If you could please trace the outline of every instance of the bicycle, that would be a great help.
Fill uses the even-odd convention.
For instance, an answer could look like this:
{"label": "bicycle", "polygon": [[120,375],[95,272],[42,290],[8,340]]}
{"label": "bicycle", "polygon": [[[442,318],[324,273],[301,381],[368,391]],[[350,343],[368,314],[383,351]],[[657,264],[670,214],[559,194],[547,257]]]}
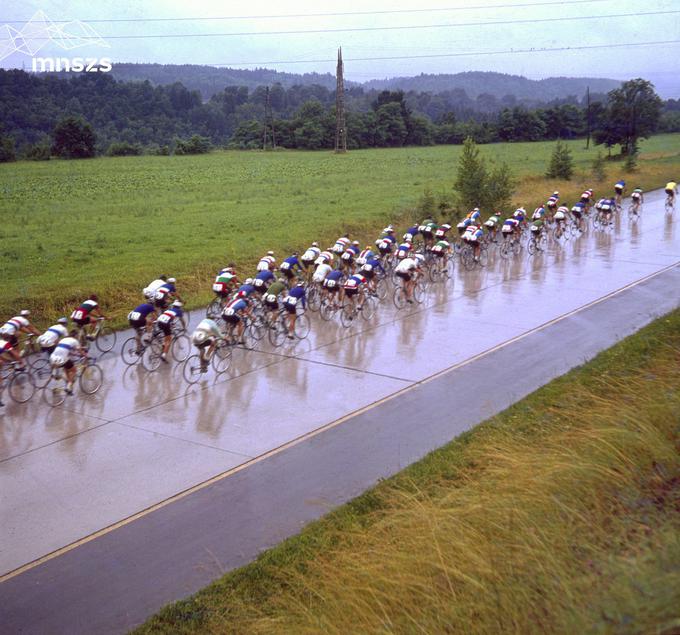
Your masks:
{"label": "bicycle", "polygon": [[361,313],[362,318],[366,321],[370,320],[373,316],[377,308],[377,300],[364,289],[360,289],[359,293],[363,294],[363,303],[360,310],[358,302],[358,294],[355,300],[346,299],[342,307],[340,314],[340,321],[343,327],[349,328],[359,313]]}
{"label": "bicycle", "polygon": [[43,354],[36,345],[36,336],[33,334],[27,334],[20,351],[20,355],[24,361],[33,379],[34,384],[36,388],[43,388],[49,380],[50,374],[50,369],[49,354]]}
{"label": "bicycle", "polygon": [[[421,304],[424,300],[425,293],[427,289],[427,285],[424,276],[421,274],[416,274],[417,276],[415,285],[413,291],[413,299],[417,304]],[[408,303],[406,291],[404,284],[397,284],[393,293],[393,302],[396,308],[399,310],[403,309]],[[403,282],[402,278],[398,279]]]}
{"label": "bicycle", "polygon": [[14,402],[19,403],[25,403],[31,399],[35,391],[35,383],[27,364],[21,365],[15,361],[10,361],[3,364],[0,368],[0,393],[6,382],[7,385],[7,391]]}
{"label": "bicycle", "polygon": [[309,334],[311,328],[310,321],[304,310],[297,313],[297,314],[292,334],[289,324],[289,314],[282,308],[278,314],[275,320],[272,328],[268,331],[269,341],[272,346],[276,347],[280,347],[290,335],[299,340],[305,339]]}
{"label": "bicycle", "polygon": [[[103,371],[96,363],[96,358],[88,357],[82,357],[74,363],[77,370],[76,379],[80,388],[82,392],[89,395],[94,394],[100,389],[103,383]],[[63,368],[53,368],[50,380],[43,390],[43,397],[47,404],[53,407],[60,405],[64,402],[68,393],[66,389],[67,384],[67,380],[65,372]]]}
{"label": "bicycle", "polygon": [[670,214],[674,213],[675,205],[675,197],[668,194],[665,200],[664,209],[665,209],[665,213]]}
{"label": "bicycle", "polygon": [[336,294],[327,293],[323,296],[319,313],[321,317],[324,321],[330,321],[342,307],[340,303],[337,301],[338,295]]}
{"label": "bicycle", "polygon": [[544,230],[539,232],[532,232],[532,236],[530,237],[527,245],[527,249],[529,256],[532,256],[539,252],[544,252],[547,245],[547,240]]}
{"label": "bicycle", "polygon": [[628,217],[630,221],[635,221],[640,217],[641,213],[641,204],[639,199],[633,199],[630,204],[628,208]]}
{"label": "bicycle", "polygon": [[428,271],[430,281],[436,283],[444,281],[452,277],[454,269],[454,261],[451,253],[440,256],[435,256],[434,260],[430,265]]}
{"label": "bicycle", "polygon": [[208,371],[210,365],[218,376],[227,371],[231,365],[232,351],[229,343],[224,339],[218,339],[212,352],[208,355],[207,350],[204,357],[200,354],[195,354],[188,356],[184,362],[182,373],[185,380],[188,384],[192,385],[199,381],[202,375],[205,375]]}
{"label": "bicycle", "polygon": [[502,243],[501,243],[499,251],[501,258],[506,259],[510,258],[512,256],[517,256],[521,253],[522,246],[520,238],[513,234],[504,238]]}
{"label": "bicycle", "polygon": [[[143,346],[143,351],[141,355],[142,366],[149,372],[154,372],[160,367],[163,362],[162,358],[165,335],[159,328],[155,327],[151,337]],[[184,362],[187,358],[191,350],[191,344],[189,338],[185,333],[185,329],[181,323],[175,322],[172,326],[170,352],[173,359],[179,363]]]}
{"label": "bicycle", "polygon": [[461,263],[468,272],[476,267],[486,267],[488,264],[488,251],[485,245],[481,244],[480,243],[479,256],[475,257],[473,244],[465,243],[462,248],[460,254]]}
{"label": "bicycle", "polygon": [[112,350],[116,341],[116,333],[112,328],[104,324],[105,318],[101,317],[96,317],[97,324],[93,333],[88,335],[85,326],[79,326],[78,331],[77,338],[83,348],[89,349],[88,341],[93,341],[100,352],[105,353]]}

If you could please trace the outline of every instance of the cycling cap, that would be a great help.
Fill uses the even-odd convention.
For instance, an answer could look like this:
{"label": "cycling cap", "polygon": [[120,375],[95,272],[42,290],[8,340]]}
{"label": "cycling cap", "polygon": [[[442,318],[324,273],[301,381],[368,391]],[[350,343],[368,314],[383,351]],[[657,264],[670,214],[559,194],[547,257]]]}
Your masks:
{"label": "cycling cap", "polygon": [[352,244],[356,246],[358,246],[360,244],[359,241],[355,240]]}
{"label": "cycling cap", "polygon": [[170,278],[166,281],[170,283],[175,283],[176,281],[177,280],[173,277]]}
{"label": "cycling cap", "polygon": [[269,256],[274,256],[274,252],[272,251],[268,251],[267,254]]}
{"label": "cycling cap", "polygon": [[312,243],[312,247],[318,247],[318,243],[316,241]]}
{"label": "cycling cap", "polygon": [[30,315],[30,311],[26,309],[22,310],[21,309],[20,315],[22,316],[26,316]]}
{"label": "cycling cap", "polygon": [[301,287],[305,286],[304,285],[304,282],[300,281],[301,282],[298,282],[296,286]]}
{"label": "cycling cap", "polygon": [[65,317],[60,317],[57,321],[58,324],[66,324],[68,323],[68,319]]}
{"label": "cycling cap", "polygon": [[553,196],[557,196],[559,195],[559,191],[554,191],[553,194]]}
{"label": "cycling cap", "polygon": [[183,303],[181,301],[177,300],[173,302],[172,306],[178,307],[182,307],[183,305]]}
{"label": "cycling cap", "polygon": [[251,284],[252,286],[253,280],[252,278],[248,278],[245,280],[245,284]]}

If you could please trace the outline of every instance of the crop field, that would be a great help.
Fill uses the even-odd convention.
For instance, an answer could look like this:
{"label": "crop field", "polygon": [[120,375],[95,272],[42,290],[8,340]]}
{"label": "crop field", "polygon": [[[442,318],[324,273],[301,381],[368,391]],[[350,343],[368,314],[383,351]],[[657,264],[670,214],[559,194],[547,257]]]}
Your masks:
{"label": "crop field", "polygon": [[[269,248],[282,257],[314,240],[329,241],[347,230],[359,238],[373,238],[386,221],[404,223],[421,215],[416,206],[428,187],[439,201],[453,201],[452,185],[461,146],[354,151],[341,157],[327,152],[215,152],[208,155],[167,157],[146,156],[70,161],[24,162],[0,165],[0,268],[4,290],[0,303],[1,316],[25,307],[33,308],[38,323],[49,321],[91,292],[99,293],[104,308],[119,320],[139,301],[141,288],[162,272],[178,278],[180,291],[192,305],[207,302],[213,270],[233,260],[246,270]],[[582,140],[570,142],[578,171],[571,183],[549,182],[543,177],[553,146],[553,142],[482,145],[482,155],[508,163],[519,179],[516,204],[534,205],[558,187],[568,200],[589,185],[599,192],[611,190],[611,181],[621,177],[622,163],[609,163],[607,180],[599,186],[588,174],[597,150],[586,151]],[[660,135],[644,142],[636,181],[649,190],[677,177],[680,166],[680,135]]]}

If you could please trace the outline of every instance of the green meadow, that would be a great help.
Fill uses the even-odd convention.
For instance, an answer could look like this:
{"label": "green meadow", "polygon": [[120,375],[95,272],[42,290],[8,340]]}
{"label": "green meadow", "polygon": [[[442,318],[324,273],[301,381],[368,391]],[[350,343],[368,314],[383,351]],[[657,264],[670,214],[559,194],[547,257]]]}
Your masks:
{"label": "green meadow", "polygon": [[[98,293],[105,308],[120,318],[139,301],[141,287],[163,272],[178,278],[182,294],[194,305],[208,301],[213,270],[233,260],[246,272],[265,251],[273,248],[281,258],[315,240],[330,241],[346,230],[363,239],[372,238],[386,221],[405,222],[418,216],[417,207],[425,189],[430,189],[438,200],[452,201],[452,187],[461,146],[361,150],[342,155],[325,152],[280,151],[266,152],[219,151],[199,156],[101,158],[75,161],[23,162],[0,165],[0,267],[4,289],[0,304],[0,314],[5,315],[25,306],[34,309],[40,322],[48,321],[91,292]],[[591,181],[589,167],[597,151],[584,149],[584,140],[570,142],[578,171],[571,183],[555,183],[542,179],[554,144],[550,142],[482,145],[483,155],[509,164],[518,178],[517,203],[531,204],[545,198],[557,185],[568,196],[589,185],[606,192],[621,174],[622,162],[611,162],[607,179],[601,186]],[[658,187],[677,174],[680,163],[680,135],[660,135],[643,142],[638,180],[647,188]]]}

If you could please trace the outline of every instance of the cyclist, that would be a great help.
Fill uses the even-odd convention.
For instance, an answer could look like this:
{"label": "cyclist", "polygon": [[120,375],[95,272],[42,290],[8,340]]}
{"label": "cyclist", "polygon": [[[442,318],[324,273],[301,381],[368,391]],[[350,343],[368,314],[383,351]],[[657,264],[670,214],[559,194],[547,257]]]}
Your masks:
{"label": "cyclist", "polygon": [[355,268],[355,259],[360,253],[358,241],[353,241],[353,243],[346,248],[344,252],[340,257],[339,265],[345,268],[349,274],[353,273]]}
{"label": "cyclist", "polygon": [[465,233],[465,232],[468,226],[469,226],[474,223],[468,214],[463,220],[458,223],[456,227],[460,237],[461,236]]}
{"label": "cyclist", "polygon": [[321,252],[317,242],[313,242],[311,246],[305,251],[300,259],[301,266],[307,271],[312,267],[315,261],[319,256]]}
{"label": "cyclist", "polygon": [[366,258],[365,262],[361,265],[360,272],[368,281],[368,289],[374,294],[376,290],[376,272],[380,272],[382,276],[386,275],[385,269],[384,269],[380,259],[371,253],[371,255]]}
{"label": "cyclist", "polygon": [[18,344],[18,336],[22,333],[31,334],[39,336],[40,332],[31,324],[28,318],[30,311],[26,309],[20,311],[19,315],[12,318],[5,323],[0,329],[0,337],[9,342],[15,348]]}
{"label": "cyclist", "polygon": [[245,317],[250,315],[251,311],[250,305],[247,294],[242,291],[238,291],[222,311],[222,319],[228,324],[234,325],[236,330],[237,343],[244,344],[243,335],[245,328]]}
{"label": "cyclist", "polygon": [[521,230],[520,228],[521,224],[520,220],[519,220],[513,216],[503,222],[501,229],[501,234],[503,237],[505,239],[512,235],[517,235]]}
{"label": "cyclist", "polygon": [[484,235],[483,230],[481,226],[473,223],[467,227],[462,237],[462,240],[473,248],[473,256],[475,261],[479,261],[481,250],[481,245]]}
{"label": "cyclist", "polygon": [[306,307],[306,294],[303,282],[298,282],[290,291],[283,301],[283,307],[287,314],[289,323],[288,332],[288,339],[294,339],[294,332],[297,315],[297,306],[301,305],[304,311]]}
{"label": "cyclist", "polygon": [[279,308],[279,297],[284,296],[287,291],[286,282],[284,278],[280,278],[271,284],[263,295],[265,310],[269,313],[269,317],[273,319],[275,318]]}
{"label": "cyclist", "polygon": [[290,257],[285,259],[281,264],[280,271],[288,281],[291,281],[299,275],[303,271],[298,252],[294,252]]}
{"label": "cyclist", "polygon": [[316,283],[321,284],[325,281],[327,277],[334,269],[327,263],[322,263],[316,267],[312,279],[312,281]]}
{"label": "cyclist", "polygon": [[262,257],[258,263],[256,268],[257,272],[266,271],[271,271],[275,270],[275,266],[276,262],[275,255],[273,251],[268,251],[266,256]]}
{"label": "cyclist", "polygon": [[553,219],[557,225],[561,225],[566,224],[569,214],[569,209],[566,205],[562,205],[557,208],[554,214]]}
{"label": "cyclist", "polygon": [[391,254],[396,243],[396,240],[394,236],[394,228],[390,225],[383,230],[381,237],[376,240],[375,244],[381,256],[385,256]]}
{"label": "cyclist", "polygon": [[607,223],[611,225],[612,223],[612,213],[616,206],[616,202],[615,199],[607,198],[602,198],[596,203],[595,207]]}
{"label": "cyclist", "polygon": [[399,262],[395,270],[396,275],[403,280],[403,283],[407,301],[409,303],[413,303],[413,294],[418,277],[422,270],[422,264],[424,261],[422,254],[415,254],[404,259]]}
{"label": "cyclist", "polygon": [[397,249],[396,256],[397,260],[402,260],[408,256],[412,251],[413,247],[411,242],[404,242],[399,245]]}
{"label": "cyclist", "polygon": [[238,283],[238,279],[235,273],[233,264],[228,265],[230,266],[221,269],[218,273],[213,284],[212,289],[217,296],[223,300],[228,297]]}
{"label": "cyclist", "polygon": [[81,329],[85,330],[88,324],[90,325],[90,333],[86,333],[86,337],[89,341],[94,339],[94,331],[96,327],[96,320],[92,320],[92,316],[107,319],[103,314],[99,305],[97,295],[91,294],[89,298],[81,303],[71,314],[71,320]]}
{"label": "cyclist", "polygon": [[130,326],[134,329],[137,346],[137,354],[141,353],[143,332],[150,333],[152,329],[154,321],[157,319],[158,315],[154,306],[148,303],[143,303],[137,307],[128,314],[128,319]]}
{"label": "cyclist", "polygon": [[431,246],[434,242],[434,236],[438,226],[435,220],[431,218],[428,218],[424,220],[419,228],[420,231],[423,236],[425,247]]}
{"label": "cyclist", "polygon": [[636,187],[631,194],[632,204],[635,212],[639,212],[640,206],[644,200],[644,194],[642,188]]}
{"label": "cyclist", "polygon": [[173,336],[172,329],[178,319],[186,331],[186,325],[184,318],[182,308],[183,304],[180,300],[175,300],[170,307],[159,316],[156,321],[164,336],[163,343],[163,350],[161,356],[163,361],[167,362],[167,354],[171,345]]}
{"label": "cyclist", "polygon": [[539,220],[545,220],[546,216],[546,210],[544,205],[542,205],[535,209],[535,210],[532,216],[532,221]]}
{"label": "cyclist", "polygon": [[329,249],[321,252],[315,261],[315,265],[326,264],[332,265],[334,259],[334,255],[330,247]]}
{"label": "cyclist", "polygon": [[251,278],[247,278],[244,282],[238,289],[235,294],[232,295],[232,298],[235,297],[236,293],[243,293],[243,297],[248,297],[256,291],[254,284],[252,283],[255,281]]}
{"label": "cyclist", "polygon": [[66,317],[60,317],[54,325],[50,327],[39,336],[37,341],[41,347],[41,351],[50,355],[55,349],[57,344],[60,340],[68,335],[68,328],[67,330],[68,320]]}
{"label": "cyclist", "polygon": [[503,224],[503,216],[501,212],[496,212],[489,217],[489,218],[484,224],[484,225],[489,233],[491,241],[495,243],[499,229]]}
{"label": "cyclist", "polygon": [[176,289],[176,279],[171,277],[160,287],[156,291],[154,295],[154,305],[160,312],[166,309],[170,300],[177,300],[181,302],[183,301]]}
{"label": "cyclist", "polygon": [[625,180],[620,180],[615,183],[614,187],[615,193],[615,205],[620,207],[621,203],[622,197],[625,191],[626,185]]}
{"label": "cyclist", "polygon": [[587,210],[587,203],[582,199],[574,204],[571,209],[571,214],[573,215],[577,222],[579,229],[582,229],[582,221],[583,217]]}
{"label": "cyclist", "polygon": [[143,296],[148,300],[153,300],[157,290],[166,283],[168,279],[166,275],[161,275],[159,278],[154,280],[147,285],[143,290]]}
{"label": "cyclist", "polygon": [[540,238],[543,232],[545,226],[545,222],[543,217],[539,217],[532,220],[530,228],[531,235],[535,241],[537,246],[538,246]]}
{"label": "cyclist", "polygon": [[273,272],[268,269],[258,271],[252,283],[256,292],[263,294],[266,289],[275,281],[275,277]]}
{"label": "cyclist", "polygon": [[548,209],[551,212],[551,216],[556,211],[559,201],[559,191],[554,191],[552,195],[548,199],[546,205]]}
{"label": "cyclist", "polygon": [[359,254],[356,259],[357,265],[362,266],[366,263],[368,259],[373,257],[374,253],[370,245],[367,245]]}
{"label": "cyclist", "polygon": [[523,225],[526,224],[527,213],[525,208],[522,206],[518,207],[513,214],[513,218],[519,221],[519,223]]}
{"label": "cyclist", "polygon": [[587,207],[591,204],[594,194],[593,190],[591,189],[586,189],[581,195],[580,201],[583,202],[586,207]]}
{"label": "cyclist", "polygon": [[450,254],[451,250],[451,246],[449,242],[444,239],[440,239],[432,248],[431,250],[437,260],[437,266],[440,271],[445,270],[445,258]]}
{"label": "cyclist", "polygon": [[368,285],[368,280],[362,273],[351,275],[346,281],[343,286],[345,298],[348,298],[354,307],[355,299],[358,295],[359,298],[357,310],[361,311],[364,303],[365,297],[363,293],[358,292]]}
{"label": "cyclist", "polygon": [[417,235],[419,234],[419,226],[415,225],[406,230],[406,232],[401,239],[406,242],[412,243]]}
{"label": "cyclist", "polygon": [[334,254],[341,255],[344,253],[345,249],[349,246],[351,242],[348,234],[346,234],[337,239],[331,250]]}
{"label": "cyclist", "polygon": [[87,356],[87,351],[80,343],[77,338],[79,332],[75,329],[72,329],[67,336],[61,339],[57,344],[50,356],[50,364],[53,369],[63,368],[66,375],[66,391],[68,395],[73,395],[73,386],[76,376],[77,370],[74,364],[74,358],[78,357],[82,358]]}
{"label": "cyclist", "polygon": [[436,240],[445,240],[448,232],[451,228],[451,226],[449,223],[445,223],[437,228],[434,235]]}
{"label": "cyclist", "polygon": [[666,184],[665,188],[665,192],[669,200],[670,205],[674,207],[675,201],[675,196],[678,192],[678,187],[677,182],[671,181]]}
{"label": "cyclist", "polygon": [[204,318],[197,326],[191,337],[192,342],[199,352],[201,372],[206,372],[209,361],[213,353],[218,340],[223,340],[224,336],[216,322],[209,318]]}
{"label": "cyclist", "polygon": [[[338,295],[341,303],[344,297],[342,282],[344,275],[341,270],[335,269],[328,273],[323,281],[323,286],[326,292],[331,297]],[[333,306],[337,307],[339,305],[334,301]]]}

